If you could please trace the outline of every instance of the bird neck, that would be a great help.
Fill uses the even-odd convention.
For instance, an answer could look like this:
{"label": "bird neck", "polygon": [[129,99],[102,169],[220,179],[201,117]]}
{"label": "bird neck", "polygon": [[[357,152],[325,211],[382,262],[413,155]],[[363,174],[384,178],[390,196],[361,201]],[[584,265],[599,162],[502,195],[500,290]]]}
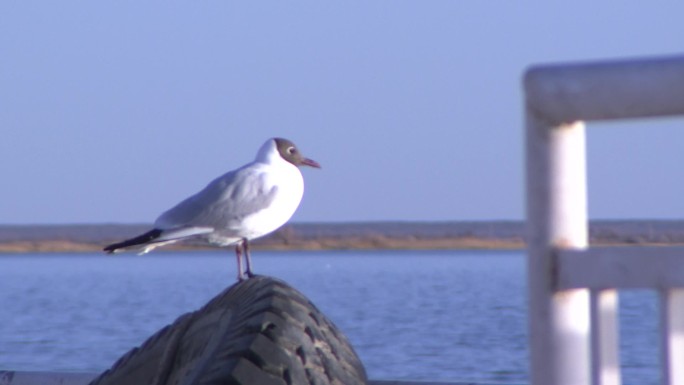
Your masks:
{"label": "bird neck", "polygon": [[259,150],[256,157],[256,161],[258,162],[270,164],[277,162],[278,158],[280,158],[275,142],[272,138],[263,144]]}

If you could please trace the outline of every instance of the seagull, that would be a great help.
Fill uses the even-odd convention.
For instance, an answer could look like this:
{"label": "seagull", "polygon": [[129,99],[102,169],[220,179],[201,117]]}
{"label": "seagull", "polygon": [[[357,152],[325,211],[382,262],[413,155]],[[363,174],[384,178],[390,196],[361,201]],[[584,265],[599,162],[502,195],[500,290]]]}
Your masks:
{"label": "seagull", "polygon": [[[214,179],[203,189],[160,215],[156,220],[152,230],[133,238],[106,246],[103,250],[109,254],[132,249],[144,254],[158,247],[185,240],[191,239],[222,247],[235,245],[239,281],[253,276],[249,246],[251,240],[264,236],[278,229],[290,219],[301,202],[304,188],[303,178],[298,166],[321,167],[318,163],[303,156],[292,141],[281,138],[271,138],[261,146],[254,161]],[[246,268],[244,273],[242,267],[242,257],[244,253]]]}

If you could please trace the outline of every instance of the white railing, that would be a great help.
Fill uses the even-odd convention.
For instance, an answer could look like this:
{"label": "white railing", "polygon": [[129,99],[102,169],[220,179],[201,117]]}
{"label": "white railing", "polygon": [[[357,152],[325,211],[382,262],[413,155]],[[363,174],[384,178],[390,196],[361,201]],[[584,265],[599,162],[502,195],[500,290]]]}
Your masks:
{"label": "white railing", "polygon": [[529,316],[531,379],[532,385],[612,385],[621,383],[618,339],[618,288],[648,288],[661,292],[662,384],[684,384],[684,247],[588,248],[585,137],[585,121],[657,116],[684,115],[684,57],[653,59],[533,67],[526,72],[524,80],[526,111],[526,143]]}

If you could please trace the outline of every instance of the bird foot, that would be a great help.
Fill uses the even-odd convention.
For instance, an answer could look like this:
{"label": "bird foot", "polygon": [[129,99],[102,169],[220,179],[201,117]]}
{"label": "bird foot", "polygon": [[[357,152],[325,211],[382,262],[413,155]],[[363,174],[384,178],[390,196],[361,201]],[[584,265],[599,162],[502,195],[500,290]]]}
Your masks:
{"label": "bird foot", "polygon": [[241,274],[239,274],[238,277],[238,282],[241,282],[254,277],[256,275],[251,272],[252,271],[248,271]]}

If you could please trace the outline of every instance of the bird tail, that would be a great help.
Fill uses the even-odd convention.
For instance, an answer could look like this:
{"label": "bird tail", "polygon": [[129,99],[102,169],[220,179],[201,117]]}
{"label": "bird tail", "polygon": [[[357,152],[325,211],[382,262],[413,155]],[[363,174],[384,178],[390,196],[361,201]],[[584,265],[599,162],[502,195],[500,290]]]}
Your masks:
{"label": "bird tail", "polygon": [[143,234],[138,236],[121,242],[108,245],[102,250],[110,254],[114,253],[122,249],[134,246],[139,246],[146,245],[151,243],[155,243],[154,241],[159,238],[163,231],[159,229],[154,229]]}

